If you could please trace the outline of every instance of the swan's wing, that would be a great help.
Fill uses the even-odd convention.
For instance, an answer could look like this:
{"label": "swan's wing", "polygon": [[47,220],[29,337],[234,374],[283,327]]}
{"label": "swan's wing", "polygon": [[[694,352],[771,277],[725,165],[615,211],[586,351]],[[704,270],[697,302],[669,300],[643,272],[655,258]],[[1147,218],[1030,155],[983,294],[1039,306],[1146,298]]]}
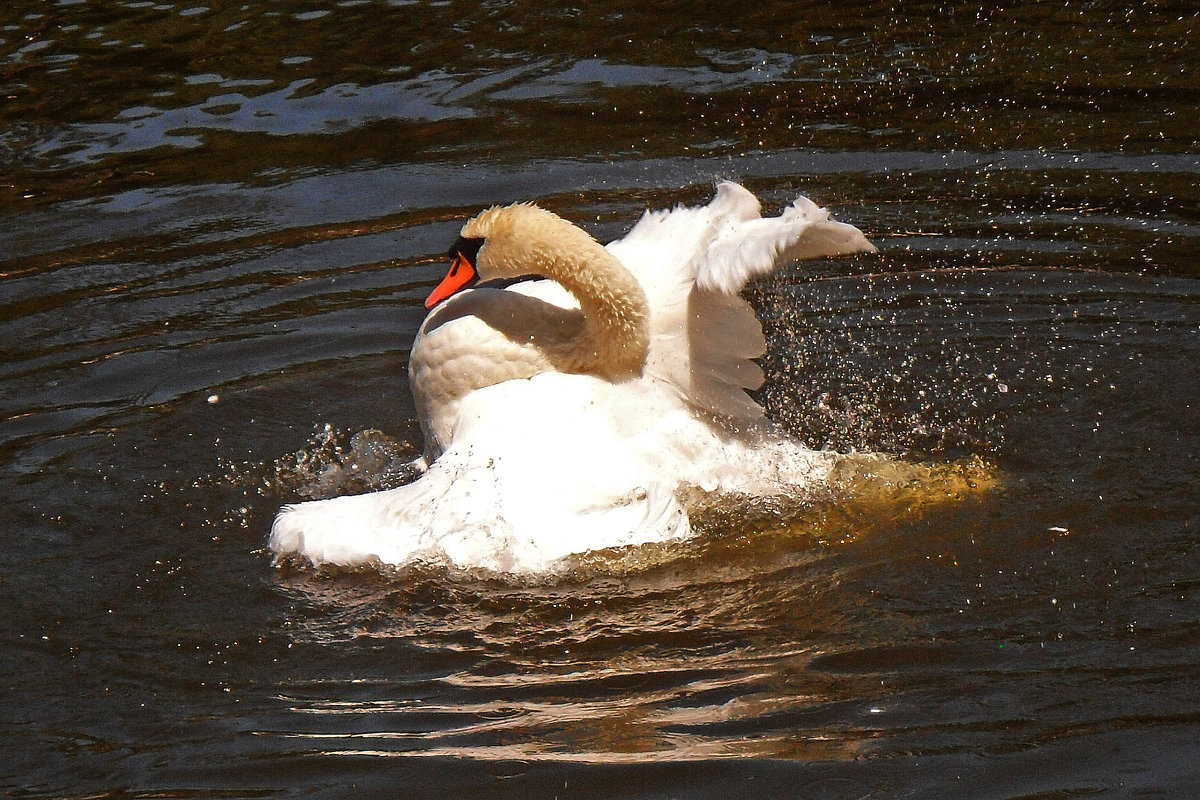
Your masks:
{"label": "swan's wing", "polygon": [[[762,373],[750,359],[763,353],[762,331],[750,307],[740,297],[696,292],[697,269],[709,259],[709,250],[723,230],[760,217],[760,204],[753,194],[732,181],[719,184],[715,198],[704,206],[646,212],[628,235],[607,247],[636,276],[646,293],[650,311],[650,344],[645,374],[659,381],[692,406],[719,415],[746,419],[761,416],[761,410],[740,387],[759,385]],[[704,361],[703,352],[735,352],[736,359],[715,364]],[[711,372],[719,370],[722,380],[714,381]],[[735,383],[733,392],[724,384]]]}
{"label": "swan's wing", "polygon": [[765,343],[760,324],[751,306],[739,294],[749,281],[793,261],[876,250],[856,227],[834,221],[828,212],[802,195],[778,217],[744,219],[724,224],[698,264],[688,317],[691,393],[702,408],[743,421],[758,419],[762,412],[743,390],[759,388],[763,377],[760,367],[750,360],[765,353]]}
{"label": "swan's wing", "polygon": [[778,217],[761,219],[759,202],[748,190],[733,182],[721,182],[713,200],[704,207],[681,207],[665,212],[648,212],[625,238],[609,245],[610,251],[630,269],[644,286],[651,309],[651,342],[646,374],[670,385],[683,398],[697,408],[744,424],[759,421],[763,412],[744,390],[760,386],[763,372],[751,359],[763,355],[765,343],[760,325],[750,305],[738,295],[748,281],[790,261],[875,250],[855,227],[833,221],[828,212],[801,196]]}
{"label": "swan's wing", "polygon": [[795,261],[844,255],[857,252],[875,252],[875,248],[858,229],[851,225],[834,221],[827,210],[818,206],[806,197],[800,196],[777,217],[748,219],[723,226],[709,247],[705,257],[696,267],[696,284],[699,289],[724,294],[736,294],[754,277],[768,274],[781,265]]}
{"label": "swan's wing", "polygon": [[645,291],[652,315],[659,318],[664,324],[656,327],[665,329],[672,312],[686,305],[689,293],[696,282],[697,271],[708,259],[709,248],[723,231],[760,217],[760,205],[754,195],[739,185],[731,182],[718,184],[716,197],[706,205],[696,207],[678,206],[670,210],[647,211],[626,236],[608,245],[608,250],[633,273]]}

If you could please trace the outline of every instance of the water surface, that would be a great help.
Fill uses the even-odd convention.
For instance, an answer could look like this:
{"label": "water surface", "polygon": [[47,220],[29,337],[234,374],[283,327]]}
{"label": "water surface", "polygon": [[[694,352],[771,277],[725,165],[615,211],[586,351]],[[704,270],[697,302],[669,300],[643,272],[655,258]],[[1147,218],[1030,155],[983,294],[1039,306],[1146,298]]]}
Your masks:
{"label": "water surface", "polygon": [[[0,582],[6,704],[0,719],[0,786],[17,796],[336,796],[403,792],[460,797],[1194,797],[1200,790],[1200,469],[1196,398],[1200,393],[1200,86],[1194,3],[970,5],[767,3],[734,15],[721,5],[615,3],[594,10],[541,2],[24,2],[0,10],[0,489],[5,502]],[[874,452],[929,466],[940,496],[883,478],[858,495],[796,513],[710,514],[697,540],[664,553],[635,554],[620,569],[582,559],[572,575],[534,583],[428,569],[331,575],[274,567],[263,547],[273,513],[286,501],[404,480],[388,466],[421,446],[405,374],[408,347],[461,220],[488,204],[534,198],[606,240],[620,236],[645,208],[706,200],[718,178],[743,180],[773,213],[802,191],[869,234],[881,254],[796,266],[751,288],[771,344],[760,398],[780,425],[811,446]]]}

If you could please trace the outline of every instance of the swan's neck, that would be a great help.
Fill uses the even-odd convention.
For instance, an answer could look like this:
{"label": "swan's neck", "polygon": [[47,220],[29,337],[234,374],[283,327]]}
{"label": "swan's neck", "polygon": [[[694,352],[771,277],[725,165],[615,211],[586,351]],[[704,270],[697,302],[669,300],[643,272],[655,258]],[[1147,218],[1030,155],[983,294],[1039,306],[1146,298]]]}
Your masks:
{"label": "swan's neck", "polygon": [[585,323],[583,332],[571,349],[577,362],[575,371],[590,372],[617,377],[629,377],[641,374],[648,352],[648,309],[644,292],[636,280],[618,260],[592,240],[595,249],[586,263],[564,263],[565,269],[558,275],[546,274],[571,292],[579,302]]}
{"label": "swan's neck", "polygon": [[537,274],[556,281],[571,293],[579,303],[584,320],[583,331],[557,354],[562,370],[596,374],[615,379],[640,375],[646,360],[649,339],[647,299],[638,281],[621,263],[585,231],[551,213],[534,206],[510,206],[513,229],[497,256],[507,262],[496,265],[509,274]]}

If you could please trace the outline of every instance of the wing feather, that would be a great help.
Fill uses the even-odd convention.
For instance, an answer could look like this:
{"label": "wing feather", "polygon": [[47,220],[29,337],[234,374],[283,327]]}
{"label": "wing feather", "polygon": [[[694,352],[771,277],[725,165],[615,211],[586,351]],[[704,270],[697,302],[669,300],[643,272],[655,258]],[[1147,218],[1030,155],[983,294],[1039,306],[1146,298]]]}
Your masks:
{"label": "wing feather", "polygon": [[751,360],[764,354],[765,342],[760,324],[751,307],[739,294],[749,281],[796,260],[875,251],[857,227],[834,221],[826,210],[802,196],[777,217],[761,218],[759,200],[750,192],[734,182],[720,182],[715,198],[706,205],[646,213],[625,238],[609,245],[610,250],[641,282],[650,306],[651,343],[645,373],[671,386],[679,396],[698,409],[745,425],[762,421],[762,411],[744,390],[757,388],[763,380],[762,370]]}

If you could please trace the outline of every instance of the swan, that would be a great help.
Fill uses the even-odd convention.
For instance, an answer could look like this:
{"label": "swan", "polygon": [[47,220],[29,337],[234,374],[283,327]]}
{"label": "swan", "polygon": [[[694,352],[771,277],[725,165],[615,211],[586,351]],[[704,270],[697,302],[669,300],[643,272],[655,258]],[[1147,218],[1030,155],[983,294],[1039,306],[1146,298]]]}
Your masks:
{"label": "swan", "polygon": [[[378,563],[400,566],[420,561],[507,574],[550,571],[568,556],[594,550],[690,537],[689,499],[699,494],[780,495],[817,485],[831,472],[832,455],[806,448],[776,433],[746,390],[759,387],[763,373],[752,360],[766,350],[761,325],[740,292],[748,281],[793,260],[875,251],[862,233],[801,195],[778,216],[763,218],[757,197],[735,182],[721,182],[708,205],[646,212],[625,237],[604,247],[576,225],[531,203],[492,207],[467,221],[449,252],[450,270],[425,302],[429,312],[416,335],[409,362],[410,383],[426,444],[418,480],[390,490],[287,505],[273,522],[268,545],[280,557],[344,566]],[[506,287],[475,284],[524,277]]]}

